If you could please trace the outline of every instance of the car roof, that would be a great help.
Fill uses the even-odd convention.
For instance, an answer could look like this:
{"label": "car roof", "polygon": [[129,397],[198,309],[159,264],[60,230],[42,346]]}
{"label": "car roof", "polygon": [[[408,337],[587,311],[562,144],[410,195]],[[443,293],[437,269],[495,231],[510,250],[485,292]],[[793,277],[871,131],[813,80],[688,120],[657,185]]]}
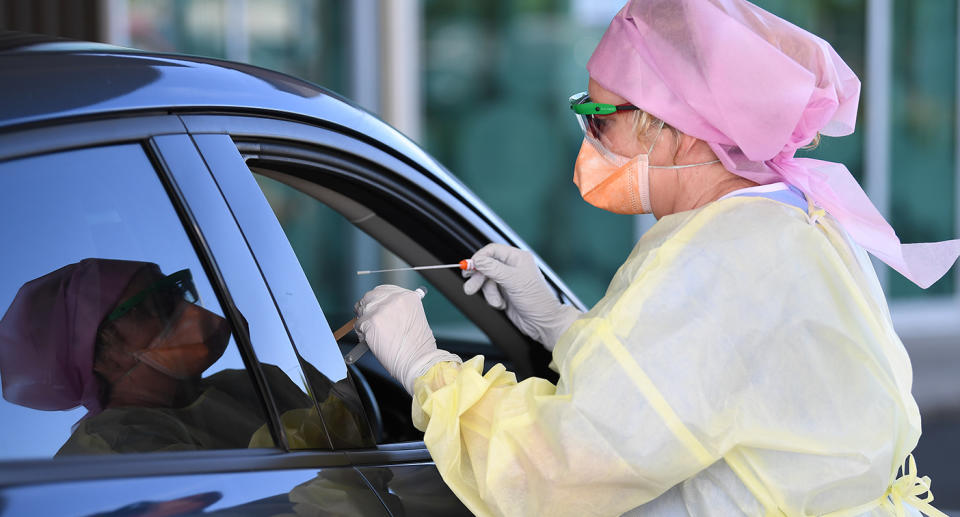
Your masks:
{"label": "car roof", "polygon": [[404,135],[351,101],[327,89],[282,73],[250,65],[204,57],[146,52],[117,46],[6,31],[0,33],[0,67],[3,79],[0,83],[0,131],[16,127],[31,126],[58,119],[70,119],[140,111],[188,112],[193,111],[236,111],[276,115],[324,125],[339,125],[383,143],[420,162],[433,160]]}
{"label": "car roof", "polygon": [[204,57],[149,52],[110,45],[0,30],[0,133],[76,120],[134,113],[207,113],[211,112],[242,113],[296,120],[315,125],[341,128],[406,159],[426,174],[478,207],[490,219],[500,222],[460,181],[409,138],[353,102],[325,88],[282,73],[250,65]]}

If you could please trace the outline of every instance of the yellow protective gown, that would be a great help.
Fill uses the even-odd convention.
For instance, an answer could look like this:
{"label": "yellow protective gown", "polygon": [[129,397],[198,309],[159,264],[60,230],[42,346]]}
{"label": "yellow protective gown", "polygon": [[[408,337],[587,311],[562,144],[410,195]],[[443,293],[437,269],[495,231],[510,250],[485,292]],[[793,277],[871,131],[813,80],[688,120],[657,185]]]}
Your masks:
{"label": "yellow protective gown", "polygon": [[562,335],[553,353],[559,384],[536,378],[519,382],[499,364],[482,375],[482,356],[462,364],[440,363],[416,381],[412,415],[445,481],[476,515],[682,515],[711,516],[760,515],[894,515],[903,498],[923,507],[911,494],[913,479],[901,478],[893,488],[899,467],[920,437],[920,416],[911,392],[912,372],[907,353],[893,329],[885,299],[865,252],[849,241],[833,219],[816,209],[809,212],[766,198],[735,197],[662,218],[641,240],[616,274],[603,298]]}

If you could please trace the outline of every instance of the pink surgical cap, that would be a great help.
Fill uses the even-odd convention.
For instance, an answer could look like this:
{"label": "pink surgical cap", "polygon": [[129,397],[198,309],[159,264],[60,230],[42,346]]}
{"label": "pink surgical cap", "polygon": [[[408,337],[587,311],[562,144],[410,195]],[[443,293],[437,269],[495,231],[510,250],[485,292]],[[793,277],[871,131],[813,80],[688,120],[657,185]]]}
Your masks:
{"label": "pink surgical cap", "polygon": [[903,244],[843,164],[793,156],[797,149],[810,143],[818,132],[828,136],[844,136],[854,131],[860,86],[858,78],[826,41],[743,0],[634,0],[627,3],[611,23],[587,65],[590,76],[599,84],[689,135],[707,142],[728,170],[762,185],[782,181],[797,187],[836,218],[857,243],[924,289],[943,276],[960,255],[960,239],[936,243]]}
{"label": "pink surgical cap", "polygon": [[92,415],[101,411],[100,386],[93,370],[95,336],[101,322],[118,302],[121,295],[136,272],[145,267],[158,268],[153,263],[100,259],[87,259],[69,265],[23,284],[0,323],[0,376],[3,397],[12,403],[39,410],[64,410],[84,405]]}

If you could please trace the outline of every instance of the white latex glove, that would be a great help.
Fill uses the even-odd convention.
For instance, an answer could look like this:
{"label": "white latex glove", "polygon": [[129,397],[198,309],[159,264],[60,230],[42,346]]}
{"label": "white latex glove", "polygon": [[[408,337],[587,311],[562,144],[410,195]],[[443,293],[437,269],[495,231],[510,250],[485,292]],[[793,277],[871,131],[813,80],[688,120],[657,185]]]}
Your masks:
{"label": "white latex glove", "polygon": [[552,351],[559,337],[581,313],[577,308],[561,304],[543,276],[531,253],[507,245],[494,243],[484,246],[472,256],[475,270],[463,270],[463,276],[469,278],[464,284],[464,292],[470,296],[481,289],[487,302],[496,309],[505,309],[508,319],[525,334],[543,344],[546,349]]}
{"label": "white latex glove", "polygon": [[365,294],[355,306],[357,318],[355,329],[361,342],[365,342],[386,370],[412,395],[414,381],[428,371],[437,362],[447,361],[462,362],[456,355],[437,349],[435,338],[427,322],[420,297],[416,292],[391,285],[380,285]]}

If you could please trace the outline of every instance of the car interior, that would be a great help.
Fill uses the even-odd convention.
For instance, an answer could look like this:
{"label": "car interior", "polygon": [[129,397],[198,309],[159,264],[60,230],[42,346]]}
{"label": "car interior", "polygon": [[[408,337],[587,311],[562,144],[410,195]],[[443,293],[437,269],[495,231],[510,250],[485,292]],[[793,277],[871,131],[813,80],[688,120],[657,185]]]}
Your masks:
{"label": "car interior", "polygon": [[[261,156],[247,161],[288,236],[315,291],[320,299],[331,329],[337,329],[352,316],[352,307],[355,302],[344,289],[333,295],[318,291],[318,276],[304,256],[304,244],[292,229],[296,223],[290,212],[335,220],[337,225],[348,225],[362,232],[406,264],[421,265],[449,263],[452,257],[469,257],[472,245],[449,230],[412,217],[409,211],[398,218],[390,214],[393,202],[360,195],[346,195],[342,190],[321,184],[321,179],[333,177],[313,168],[272,161]],[[458,269],[422,270],[422,277],[431,292],[423,301],[440,348],[457,354],[465,360],[479,354],[485,355],[485,369],[501,362],[520,379],[533,375],[549,377],[556,375],[546,367],[550,359],[548,353],[519,332],[501,312],[490,307],[480,295],[468,296],[462,290],[463,279]],[[410,397],[398,382],[393,380],[372,354],[366,353],[350,370],[379,444],[421,440],[423,435],[413,427],[410,414]],[[286,199],[308,196],[325,207],[319,211],[284,210],[280,207]],[[338,341],[344,355],[357,344],[356,334],[351,332]],[[344,264],[337,273],[344,277],[356,273],[357,264]],[[438,312],[446,313],[439,325],[432,319]]]}

